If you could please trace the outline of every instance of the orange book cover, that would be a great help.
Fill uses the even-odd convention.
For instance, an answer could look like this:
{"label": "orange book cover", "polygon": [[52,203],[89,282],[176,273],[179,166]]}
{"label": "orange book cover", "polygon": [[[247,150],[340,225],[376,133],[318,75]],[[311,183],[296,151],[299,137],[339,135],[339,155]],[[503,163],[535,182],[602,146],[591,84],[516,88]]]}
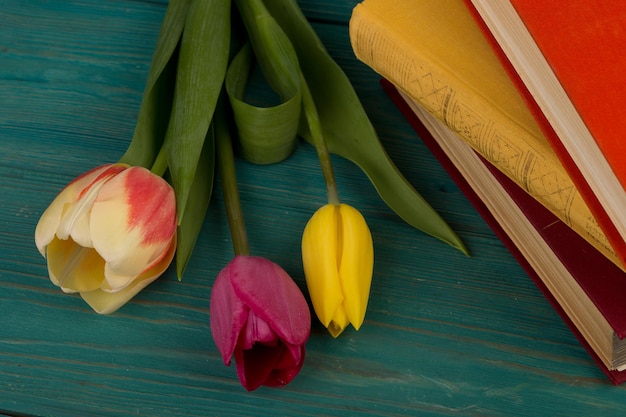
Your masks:
{"label": "orange book cover", "polygon": [[[626,31],[626,9],[622,3],[596,0],[575,0],[564,3],[535,0],[512,0],[496,2],[481,0],[464,0],[476,20],[526,101],[533,114],[586,201],[613,246],[623,259],[626,254],[626,223],[624,213],[626,197],[626,142],[622,138],[626,129],[626,118],[622,114],[622,108],[626,102]],[[565,98],[582,123],[582,129],[574,123],[568,126],[568,120],[550,111],[550,101],[559,96],[559,89],[539,88],[538,75],[542,71],[532,72],[520,67],[525,57],[536,64],[529,53],[535,48],[549,66],[548,70],[560,86]],[[576,134],[583,130],[588,130],[590,140],[599,151],[597,155],[581,160],[577,153],[587,156]],[[521,43],[525,31],[535,45]],[[512,22],[522,25],[524,30],[516,32],[510,29],[515,27]],[[603,178],[614,180],[612,188]],[[555,100],[551,103],[558,108],[560,103]]]}
{"label": "orange book cover", "polygon": [[626,89],[626,8],[624,3],[617,1],[585,0],[562,2],[554,2],[538,0],[510,0],[522,20],[568,95],[575,108],[582,118],[621,182],[626,187],[626,142],[623,137],[626,130],[626,118],[624,112]]}

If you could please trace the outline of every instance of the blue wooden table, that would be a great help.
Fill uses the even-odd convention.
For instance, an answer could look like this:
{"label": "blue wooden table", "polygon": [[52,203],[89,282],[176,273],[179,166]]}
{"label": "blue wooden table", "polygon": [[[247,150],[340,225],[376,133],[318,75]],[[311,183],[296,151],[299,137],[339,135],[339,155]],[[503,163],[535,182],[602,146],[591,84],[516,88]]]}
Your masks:
{"label": "blue wooden table", "polygon": [[[209,328],[209,297],[214,276],[233,257],[221,197],[218,187],[190,265],[182,283],[169,271],[111,317],[94,314],[79,297],[62,294],[48,279],[45,263],[35,248],[32,233],[40,215],[61,188],[72,178],[96,165],[118,160],[132,135],[153,49],[167,0],[27,0],[0,0],[0,414],[15,416],[213,416],[357,416],[366,415],[399,416],[623,415],[626,391],[611,385],[505,248],[469,204],[382,91],[376,75],[352,56],[346,26],[355,0],[301,0],[300,5],[332,55],[351,79],[388,151],[406,177],[457,231],[472,253],[470,258],[406,225],[381,201],[362,172],[345,159],[333,159],[342,200],[359,208],[371,226],[375,247],[375,273],[366,320],[359,332],[349,329],[336,340],[314,321],[304,368],[291,384],[281,389],[262,388],[248,394],[239,384],[234,367],[225,367],[212,341]],[[303,143],[287,161],[267,167],[236,161],[252,251],[278,262],[305,290],[299,247],[304,223],[325,200],[324,185],[313,147]]]}

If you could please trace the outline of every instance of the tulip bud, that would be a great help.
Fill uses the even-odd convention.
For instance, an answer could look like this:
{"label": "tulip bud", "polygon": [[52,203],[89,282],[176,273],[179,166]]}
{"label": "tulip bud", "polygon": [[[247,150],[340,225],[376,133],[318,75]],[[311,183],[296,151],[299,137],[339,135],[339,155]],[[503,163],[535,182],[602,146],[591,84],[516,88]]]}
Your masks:
{"label": "tulip bud", "polygon": [[333,337],[337,337],[351,323],[357,331],[363,323],[367,306],[372,278],[374,254],[371,233],[363,217],[357,209],[345,204],[327,204],[319,209],[306,224],[302,240],[302,254],[304,271],[307,285],[316,315]]}
{"label": "tulip bud", "polygon": [[299,372],[303,365],[305,353],[305,344],[310,334],[310,312],[306,301],[298,287],[288,274],[278,265],[262,257],[238,255],[225,267],[220,271],[213,285],[210,302],[210,322],[213,339],[226,365],[229,365],[234,354],[238,376],[242,385],[249,391],[257,389],[260,385],[275,386],[283,386],[290,382]]}
{"label": "tulip bud", "polygon": [[115,311],[165,271],[173,258],[176,246],[176,212],[174,191],[166,181],[142,167],[132,167],[118,163],[98,167],[80,176],[67,185],[43,213],[36,227],[35,240],[40,253],[46,258],[51,281],[67,293],[79,293],[88,304],[98,313],[105,314]]}

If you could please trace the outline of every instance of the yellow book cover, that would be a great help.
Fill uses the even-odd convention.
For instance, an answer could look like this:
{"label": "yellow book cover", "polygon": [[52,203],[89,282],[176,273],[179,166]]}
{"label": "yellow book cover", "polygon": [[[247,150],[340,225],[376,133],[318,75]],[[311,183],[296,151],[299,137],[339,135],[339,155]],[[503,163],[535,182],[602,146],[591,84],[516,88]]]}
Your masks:
{"label": "yellow book cover", "polygon": [[462,0],[364,0],[354,8],[349,24],[350,40],[356,57],[399,88],[468,143],[472,148],[509,177],[622,269],[624,267],[576,187],[560,162],[516,89],[470,14]]}

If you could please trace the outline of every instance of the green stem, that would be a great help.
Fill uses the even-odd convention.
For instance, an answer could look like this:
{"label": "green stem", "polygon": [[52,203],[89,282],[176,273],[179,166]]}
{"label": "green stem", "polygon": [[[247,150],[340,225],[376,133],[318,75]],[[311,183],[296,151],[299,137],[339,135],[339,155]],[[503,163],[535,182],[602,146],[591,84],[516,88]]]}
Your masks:
{"label": "green stem", "polygon": [[168,166],[167,159],[167,155],[165,151],[165,146],[162,146],[151,168],[151,172],[157,175],[162,177],[165,173]]}
{"label": "green stem", "polygon": [[220,100],[216,109],[216,117],[214,117],[214,124],[218,164],[228,221],[235,255],[249,255],[250,253],[248,240],[239,194],[237,182],[234,155],[230,136],[224,113],[222,108],[223,104]]}
{"label": "green stem", "polygon": [[321,124],[318,113],[315,106],[314,100],[302,73],[300,73],[303,109],[305,114],[321,166],[326,185],[328,200],[328,204],[340,204],[331,158],[322,131]]}

